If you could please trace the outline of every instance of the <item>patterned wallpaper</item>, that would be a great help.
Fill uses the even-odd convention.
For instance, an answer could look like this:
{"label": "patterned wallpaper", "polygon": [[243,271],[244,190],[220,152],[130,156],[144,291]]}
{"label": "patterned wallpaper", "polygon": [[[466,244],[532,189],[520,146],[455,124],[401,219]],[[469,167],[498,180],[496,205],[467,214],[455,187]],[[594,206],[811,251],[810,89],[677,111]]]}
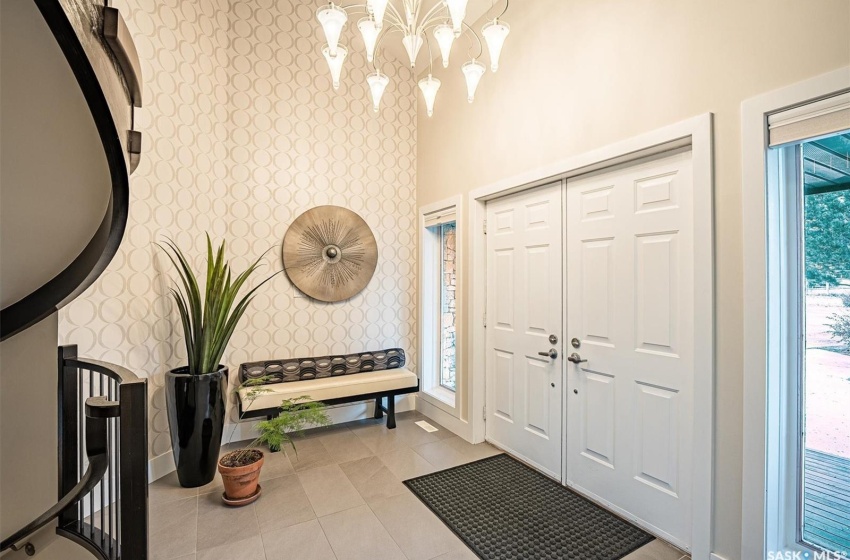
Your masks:
{"label": "patterned wallpaper", "polygon": [[225,355],[233,380],[239,362],[398,347],[407,351],[409,368],[416,369],[415,156],[416,120],[415,85],[409,67],[392,61],[391,80],[378,114],[373,113],[365,81],[367,62],[350,28],[345,39],[351,46],[339,92],[332,90],[314,12],[318,3],[295,0],[116,0],[136,41],[144,73],[144,107],[137,111],[136,128],[144,133],[143,161],[131,179],[131,202],[128,226],[120,250],[102,278],[60,313],[60,343],[78,343],[81,355],[121,364],[150,379],[150,454],[155,457],[170,450],[162,373],[186,362],[176,311],[166,293],[174,275],[154,243],[170,235],[200,268],[204,261],[204,232],[228,241],[231,262],[238,271],[267,250],[265,272],[281,269],[280,244],[288,225],[303,211],[323,203],[344,206],[362,215],[378,241],[379,263],[369,287],[349,301],[332,304],[317,303],[299,294],[283,274],[262,288],[237,330]]}

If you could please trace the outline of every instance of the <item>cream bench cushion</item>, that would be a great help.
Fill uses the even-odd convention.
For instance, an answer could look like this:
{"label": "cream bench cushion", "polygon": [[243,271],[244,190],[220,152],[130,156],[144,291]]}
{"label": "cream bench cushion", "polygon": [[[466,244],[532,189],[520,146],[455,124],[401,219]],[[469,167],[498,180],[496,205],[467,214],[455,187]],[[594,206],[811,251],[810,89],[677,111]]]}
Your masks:
{"label": "cream bench cushion", "polygon": [[328,401],[345,398],[351,398],[362,395],[367,399],[366,395],[389,392],[418,387],[418,379],[416,374],[405,368],[392,369],[366,372],[293,382],[276,383],[259,386],[265,391],[251,399],[247,394],[255,387],[242,387],[238,390],[243,412],[278,408],[283,400],[309,395],[311,401]]}

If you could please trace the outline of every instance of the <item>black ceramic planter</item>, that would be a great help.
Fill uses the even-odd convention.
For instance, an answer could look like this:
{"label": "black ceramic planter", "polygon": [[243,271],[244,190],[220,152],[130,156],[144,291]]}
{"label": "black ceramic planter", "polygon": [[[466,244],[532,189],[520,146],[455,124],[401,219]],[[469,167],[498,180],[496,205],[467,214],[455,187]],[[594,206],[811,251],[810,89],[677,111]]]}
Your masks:
{"label": "black ceramic planter", "polygon": [[188,367],[177,368],[166,373],[166,390],[167,410],[173,453],[179,481],[181,486],[190,488],[202,486],[212,481],[216,473],[225,417],[226,397],[228,378],[228,368],[219,365],[219,370],[213,373],[194,376],[187,373]]}

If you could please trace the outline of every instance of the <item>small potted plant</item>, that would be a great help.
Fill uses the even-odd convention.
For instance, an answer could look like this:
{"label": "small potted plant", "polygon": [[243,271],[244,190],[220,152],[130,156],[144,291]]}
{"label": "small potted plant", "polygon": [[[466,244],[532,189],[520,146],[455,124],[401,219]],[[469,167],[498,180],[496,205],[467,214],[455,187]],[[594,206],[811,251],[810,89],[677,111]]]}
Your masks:
{"label": "small potted plant", "polygon": [[[222,456],[217,466],[224,485],[223,502],[231,506],[243,506],[253,502],[261,495],[261,487],[258,482],[261,468],[264,461],[264,454],[257,446],[265,444],[271,452],[280,451],[283,445],[288,443],[297,451],[293,438],[303,434],[304,428],[330,425],[330,420],[325,411],[325,405],[320,402],[312,402],[308,396],[303,396],[285,400],[280,404],[278,415],[271,419],[258,422],[255,428],[260,435],[245,448],[236,450]],[[251,401],[266,390],[262,386],[264,378],[256,378],[245,383],[254,387],[248,392],[246,400]]]}
{"label": "small potted plant", "polygon": [[241,273],[234,275],[225,259],[225,245],[224,241],[215,252],[207,234],[206,284],[201,288],[185,254],[170,239],[161,247],[172,262],[180,277],[180,285],[171,289],[182,323],[188,365],[168,371],[165,376],[167,413],[174,459],[180,484],[185,487],[199,487],[211,482],[215,475],[224,425],[228,368],[221,363],[224,351],[240,319],[248,307],[255,292],[275,274],[270,276],[248,291],[241,299],[237,299],[241,289],[260,265],[262,256]]}

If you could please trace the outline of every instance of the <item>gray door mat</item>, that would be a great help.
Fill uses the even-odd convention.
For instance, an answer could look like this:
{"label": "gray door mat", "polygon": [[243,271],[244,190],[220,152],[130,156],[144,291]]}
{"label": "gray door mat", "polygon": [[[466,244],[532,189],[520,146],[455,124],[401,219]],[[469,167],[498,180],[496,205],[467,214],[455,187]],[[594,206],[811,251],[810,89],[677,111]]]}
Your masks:
{"label": "gray door mat", "polygon": [[404,481],[405,485],[455,533],[482,560],[618,560],[651,541],[654,537],[560,484],[507,455],[501,454],[471,463]]}

